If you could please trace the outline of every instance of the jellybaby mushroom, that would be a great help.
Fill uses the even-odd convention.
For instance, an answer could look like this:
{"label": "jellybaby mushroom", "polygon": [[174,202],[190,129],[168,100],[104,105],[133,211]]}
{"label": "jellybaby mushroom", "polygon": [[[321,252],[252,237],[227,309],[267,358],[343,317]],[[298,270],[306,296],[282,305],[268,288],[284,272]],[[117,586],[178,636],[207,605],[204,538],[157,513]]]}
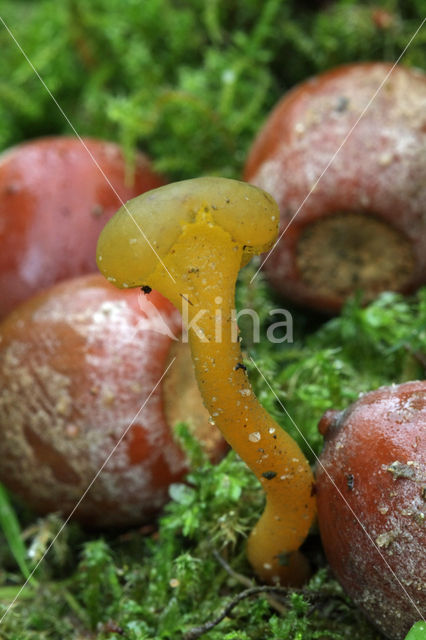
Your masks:
{"label": "jellybaby mushroom", "polygon": [[239,270],[252,256],[268,249],[276,239],[279,216],[277,205],[269,194],[248,184],[229,179],[205,177],[175,183],[146,193],[130,201],[116,213],[103,230],[98,241],[97,258],[100,271],[118,287],[133,287],[147,285],[159,291],[187,316],[188,334],[197,380],[206,406],[227,441],[253,471],[262,484],[266,494],[266,507],[260,519],[249,536],[247,550],[249,560],[260,580],[285,584],[301,584],[309,574],[308,563],[298,549],[307,535],[315,515],[315,501],[312,494],[313,476],[308,462],[297,444],[269,415],[257,401],[247,377],[238,340],[235,335],[234,310],[235,284]]}

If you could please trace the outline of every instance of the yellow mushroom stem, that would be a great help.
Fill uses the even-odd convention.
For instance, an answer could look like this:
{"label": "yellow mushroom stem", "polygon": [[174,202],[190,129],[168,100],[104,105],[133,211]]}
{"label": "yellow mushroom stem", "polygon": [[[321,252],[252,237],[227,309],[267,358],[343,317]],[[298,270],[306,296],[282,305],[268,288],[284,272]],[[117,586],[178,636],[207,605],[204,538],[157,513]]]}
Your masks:
{"label": "yellow mushroom stem", "polygon": [[305,581],[309,574],[308,562],[298,550],[305,539],[315,516],[315,501],[313,495],[313,475],[309,464],[296,442],[269,416],[256,399],[244,368],[240,367],[242,356],[235,329],[234,318],[235,284],[243,259],[243,245],[233,240],[230,233],[214,222],[208,207],[202,207],[191,221],[182,224],[182,232],[173,244],[173,248],[164,255],[162,264],[158,261],[146,284],[162,293],[186,316],[189,328],[188,333],[197,380],[206,406],[215,423],[231,446],[247,464],[263,485],[266,496],[266,507],[259,521],[251,533],[247,545],[248,558],[257,576],[265,582],[299,585]]}

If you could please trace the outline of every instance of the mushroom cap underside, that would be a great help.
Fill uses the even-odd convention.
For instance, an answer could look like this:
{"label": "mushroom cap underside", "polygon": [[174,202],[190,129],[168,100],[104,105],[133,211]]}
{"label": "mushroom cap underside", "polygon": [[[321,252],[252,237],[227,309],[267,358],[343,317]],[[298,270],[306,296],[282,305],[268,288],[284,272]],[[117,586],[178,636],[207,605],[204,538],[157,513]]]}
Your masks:
{"label": "mushroom cap underside", "polygon": [[268,250],[276,239],[279,221],[279,211],[275,200],[265,191],[241,181],[216,177],[203,177],[173,183],[142,194],[123,205],[106,225],[100,235],[97,248],[97,261],[99,270],[118,287],[133,287],[145,284],[149,276],[170,251],[186,226],[203,216],[207,224],[216,225],[229,234],[233,242],[243,246],[243,264],[247,263],[251,256]]}

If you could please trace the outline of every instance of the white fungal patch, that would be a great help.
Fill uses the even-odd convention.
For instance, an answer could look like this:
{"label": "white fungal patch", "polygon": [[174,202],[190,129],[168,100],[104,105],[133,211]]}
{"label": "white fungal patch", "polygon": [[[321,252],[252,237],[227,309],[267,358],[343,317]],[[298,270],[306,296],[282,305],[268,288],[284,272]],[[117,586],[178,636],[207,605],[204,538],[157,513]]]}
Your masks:
{"label": "white fungal patch", "polygon": [[390,165],[393,159],[394,155],[393,153],[388,151],[383,153],[379,155],[378,161],[379,165],[383,167],[386,166]]}
{"label": "white fungal patch", "polygon": [[[90,316],[93,323],[97,325],[105,325],[112,320],[116,322],[117,318],[121,317],[125,314],[127,305],[124,301],[120,301],[116,302],[105,301],[99,306],[97,310],[93,311]],[[83,315],[82,320],[88,320]]]}
{"label": "white fungal patch", "polygon": [[248,437],[249,441],[255,443],[260,441],[261,440],[261,436],[260,432],[251,432]]}
{"label": "white fungal patch", "polygon": [[391,530],[393,531],[388,531],[381,534],[376,537],[375,541],[378,547],[388,547],[400,534],[400,532],[395,530]]}
{"label": "white fungal patch", "polygon": [[65,417],[70,415],[72,407],[72,402],[69,393],[63,391],[59,393],[59,396],[55,405],[55,411],[60,415]]}
{"label": "white fungal patch", "polygon": [[51,255],[44,248],[41,244],[35,242],[30,244],[29,244],[27,249],[20,258],[19,267],[19,276],[25,284],[31,287],[36,287],[45,282],[45,274],[54,271],[55,266]]}

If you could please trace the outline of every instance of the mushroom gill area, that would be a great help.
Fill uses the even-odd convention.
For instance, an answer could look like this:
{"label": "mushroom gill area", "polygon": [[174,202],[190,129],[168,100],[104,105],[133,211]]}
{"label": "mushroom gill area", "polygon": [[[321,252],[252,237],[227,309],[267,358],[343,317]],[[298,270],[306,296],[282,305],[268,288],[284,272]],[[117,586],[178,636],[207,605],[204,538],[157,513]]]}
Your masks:
{"label": "mushroom gill area", "polygon": [[319,294],[346,297],[355,289],[362,291],[364,301],[368,302],[385,290],[403,290],[410,280],[414,270],[415,262],[410,242],[402,234],[385,222],[369,214],[350,212],[340,212],[306,225],[299,236],[296,254],[296,266],[304,284]]}

